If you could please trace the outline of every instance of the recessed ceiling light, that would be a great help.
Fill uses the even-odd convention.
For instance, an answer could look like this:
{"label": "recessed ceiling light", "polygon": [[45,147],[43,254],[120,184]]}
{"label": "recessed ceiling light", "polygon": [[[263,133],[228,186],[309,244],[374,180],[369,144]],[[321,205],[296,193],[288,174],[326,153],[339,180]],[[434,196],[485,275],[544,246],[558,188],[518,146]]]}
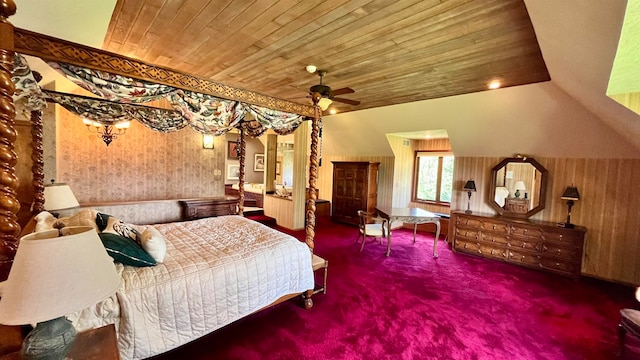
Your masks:
{"label": "recessed ceiling light", "polygon": [[317,69],[318,68],[314,65],[307,65],[305,69],[306,69],[307,72],[311,73],[315,73]]}
{"label": "recessed ceiling light", "polygon": [[332,114],[332,115],[337,113],[336,109],[332,109],[334,108],[330,109],[329,113]]}
{"label": "recessed ceiling light", "polygon": [[501,87],[501,85],[502,85],[500,80],[492,80],[492,81],[487,84],[489,85],[487,85],[489,89],[497,89]]}

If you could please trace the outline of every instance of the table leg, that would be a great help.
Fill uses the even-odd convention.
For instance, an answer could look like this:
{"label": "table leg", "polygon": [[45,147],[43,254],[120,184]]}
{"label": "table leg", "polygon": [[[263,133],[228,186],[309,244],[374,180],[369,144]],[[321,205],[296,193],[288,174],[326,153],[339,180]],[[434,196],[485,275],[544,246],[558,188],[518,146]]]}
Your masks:
{"label": "table leg", "polygon": [[416,241],[416,236],[417,226],[418,224],[416,223],[414,224],[413,239],[414,244]]}
{"label": "table leg", "polygon": [[433,256],[434,258],[438,258],[437,249],[437,243],[439,238],[440,232],[440,224],[439,220],[435,222],[436,226],[436,232],[434,240],[433,251]]}
{"label": "table leg", "polygon": [[[387,242],[388,240],[386,256],[388,257],[390,254],[391,236],[391,226],[389,225],[389,228],[387,234]],[[390,224],[391,222],[388,223]]]}

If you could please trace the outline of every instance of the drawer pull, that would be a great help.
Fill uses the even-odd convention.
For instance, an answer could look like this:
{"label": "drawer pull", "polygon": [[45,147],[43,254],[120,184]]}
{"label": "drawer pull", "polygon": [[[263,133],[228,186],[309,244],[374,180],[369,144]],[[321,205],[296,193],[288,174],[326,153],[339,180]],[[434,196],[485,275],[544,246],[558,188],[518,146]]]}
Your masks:
{"label": "drawer pull", "polygon": [[464,249],[467,249],[468,245],[468,244],[465,243],[464,245]]}
{"label": "drawer pull", "polygon": [[496,229],[496,225],[494,223],[493,227],[494,231]]}
{"label": "drawer pull", "polygon": [[523,232],[523,234],[526,234],[527,233],[527,229],[526,228]]}
{"label": "drawer pull", "polygon": [[493,238],[490,240],[493,242],[495,242],[495,239]]}
{"label": "drawer pull", "polygon": [[523,243],[521,247],[524,248],[526,247],[526,243]]}

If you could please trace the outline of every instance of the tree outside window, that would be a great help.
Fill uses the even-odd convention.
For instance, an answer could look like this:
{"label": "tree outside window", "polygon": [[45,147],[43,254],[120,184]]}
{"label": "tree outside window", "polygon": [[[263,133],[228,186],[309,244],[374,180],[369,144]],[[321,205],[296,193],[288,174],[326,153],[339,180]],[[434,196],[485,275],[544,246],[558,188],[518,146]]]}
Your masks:
{"label": "tree outside window", "polygon": [[431,202],[438,204],[450,204],[452,196],[454,160],[454,156],[448,153],[444,154],[440,152],[435,153],[425,152],[416,152],[416,165],[414,173],[415,183],[414,200],[419,201]]}

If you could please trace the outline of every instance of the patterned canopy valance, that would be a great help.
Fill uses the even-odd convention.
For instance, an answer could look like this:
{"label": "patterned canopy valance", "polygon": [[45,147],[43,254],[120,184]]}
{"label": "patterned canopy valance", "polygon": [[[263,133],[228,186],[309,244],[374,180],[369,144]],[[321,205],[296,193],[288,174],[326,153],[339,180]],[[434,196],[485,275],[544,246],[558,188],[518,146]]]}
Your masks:
{"label": "patterned canopy valance", "polygon": [[[210,95],[186,91],[168,86],[137,80],[123,76],[62,63],[48,62],[49,65],[63,76],[84,89],[100,97],[102,99],[47,91],[45,96],[81,117],[109,125],[124,120],[137,120],[153,130],[163,132],[176,131],[188,125],[200,133],[221,135],[235,128],[247,130],[249,136],[259,136],[270,128],[279,134],[284,135],[292,133],[304,120],[303,116],[230,100],[218,98]],[[22,93],[27,95],[41,91],[36,82],[23,77],[22,73],[14,72],[15,82],[27,84]],[[152,101],[166,98],[175,110],[161,109],[137,104]],[[21,55],[16,54],[16,62],[25,65],[16,69],[28,68],[26,61]],[[244,120],[247,113],[251,114],[256,120]]]}

